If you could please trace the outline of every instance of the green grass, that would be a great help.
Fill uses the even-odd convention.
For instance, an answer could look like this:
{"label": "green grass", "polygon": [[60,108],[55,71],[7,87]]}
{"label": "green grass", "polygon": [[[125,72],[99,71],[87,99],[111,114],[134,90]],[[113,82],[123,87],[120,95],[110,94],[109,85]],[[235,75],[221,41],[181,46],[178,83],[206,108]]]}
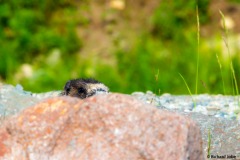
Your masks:
{"label": "green grass", "polygon": [[[155,75],[156,87],[158,86],[159,80],[159,69],[158,69],[156,74]],[[159,92],[155,91],[156,94],[160,95],[161,92],[159,87],[158,91]]]}
{"label": "green grass", "polygon": [[239,95],[238,84],[236,78],[236,76],[233,66],[232,62],[230,68],[231,66],[231,69],[234,82],[234,86],[236,95]]}
{"label": "green grass", "polygon": [[236,96],[236,100],[238,104],[239,109],[240,107],[240,99],[239,94],[238,85],[235,72],[232,64],[231,63],[231,68],[232,74],[234,81],[234,85]]}
{"label": "green grass", "polygon": [[198,81],[199,75],[199,53],[200,39],[200,25],[199,18],[198,5],[196,8],[197,25],[197,62],[196,71],[197,69],[196,74],[196,83],[195,94],[198,94],[198,83],[199,79]]}
{"label": "green grass", "polygon": [[232,85],[233,95],[236,95],[237,96],[237,100],[239,108],[240,108],[240,104],[239,93],[238,84],[235,71],[233,65],[233,63],[230,51],[229,42],[228,38],[229,32],[226,26],[225,16],[224,15],[220,9],[219,12],[222,18],[224,31],[225,35],[223,36],[223,40],[225,45],[227,49],[229,59],[230,71]]}
{"label": "green grass", "polygon": [[223,92],[225,96],[226,94],[226,92],[224,80],[222,67],[221,63],[217,54],[216,55],[216,56],[219,66],[221,74],[222,84]]}
{"label": "green grass", "polygon": [[184,77],[179,73],[180,76],[184,82],[185,85],[188,90],[189,93],[191,97],[194,104],[194,108],[196,108],[196,102],[194,98],[188,85]]}
{"label": "green grass", "polygon": [[[198,80],[199,76],[199,54],[200,38],[200,26],[199,17],[198,6],[196,7],[196,11],[197,27],[197,60],[196,65],[197,63],[196,68],[196,76],[195,89],[195,93],[197,96],[198,92],[198,84],[199,78]],[[184,77],[179,73],[180,76],[184,82],[185,86],[186,86],[191,97],[194,104],[194,108],[196,108],[196,102],[187,83]]]}
{"label": "green grass", "polygon": [[210,156],[211,154],[211,144],[212,138],[211,133],[209,128],[208,130],[208,141],[207,145],[208,143],[207,150],[207,155]]}
{"label": "green grass", "polygon": [[232,94],[235,95],[234,82],[234,80],[232,72],[232,60],[230,52],[229,44],[228,35],[228,30],[226,26],[226,24],[225,17],[221,10],[219,10],[220,16],[221,14],[223,24],[224,34],[222,37],[225,45],[227,49],[227,52],[229,60],[230,72],[229,70],[231,81]]}

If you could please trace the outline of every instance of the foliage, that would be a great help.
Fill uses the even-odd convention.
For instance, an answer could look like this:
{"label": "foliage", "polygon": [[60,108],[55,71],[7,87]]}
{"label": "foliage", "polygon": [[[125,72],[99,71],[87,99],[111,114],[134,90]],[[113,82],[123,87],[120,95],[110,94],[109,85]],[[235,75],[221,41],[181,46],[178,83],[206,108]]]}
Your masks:
{"label": "foliage", "polygon": [[[74,25],[71,26],[70,21],[63,24],[55,25],[52,19],[54,15],[59,9],[64,10],[71,8],[73,11],[74,9],[69,0],[54,1],[50,1],[38,0],[38,4],[36,1],[12,0],[2,0],[0,4],[0,20],[1,18],[0,25],[1,26],[0,33],[0,39],[1,43],[0,52],[0,57],[1,61],[0,68],[0,73],[1,77],[5,79],[12,78],[13,72],[15,72],[21,63],[29,63],[33,61],[35,57],[37,57],[41,54],[47,55],[49,51],[55,48],[59,48],[64,54],[73,53],[77,51],[81,45],[75,33],[74,29]],[[75,43],[71,42],[75,41]]]}
{"label": "foliage", "polygon": [[[206,23],[208,19],[207,6],[208,8],[209,0],[204,0],[198,1],[196,4],[196,1],[188,1],[187,3],[183,0],[173,1],[175,0],[165,0],[163,1],[162,1],[155,13],[153,17],[153,25],[154,23],[153,31],[153,35],[159,35],[159,37],[161,37],[165,39],[172,39],[177,38],[182,35],[181,34],[180,30],[183,30],[190,26],[194,24],[196,24],[196,12],[196,7],[198,6],[200,14],[201,14],[200,19],[200,23]],[[187,18],[190,17],[192,18]]]}
{"label": "foliage", "polygon": [[[111,51],[116,63],[108,64],[103,62],[104,57],[94,57],[90,54],[85,57],[81,55],[81,48],[84,47],[84,39],[79,39],[76,32],[76,28],[80,26],[83,27],[89,26],[92,21],[77,12],[79,8],[82,10],[89,10],[89,0],[80,1],[78,2],[71,0],[50,1],[40,0],[36,1],[30,0],[26,1],[22,0],[0,0],[0,78],[6,82],[14,84],[19,83],[24,86],[24,89],[34,92],[41,92],[53,90],[60,90],[66,81],[72,78],[85,77],[93,77],[105,83],[114,92],[130,93],[134,91],[145,91],[150,90],[158,94],[160,89],[160,93],[188,94],[188,91],[178,73],[181,73],[188,84],[189,91],[195,89],[196,69],[198,46],[199,48],[199,65],[198,78],[199,82],[198,93],[227,94],[232,94],[230,65],[225,55],[225,48],[221,34],[214,34],[208,37],[198,37],[196,6],[198,6],[200,27],[209,22],[208,8],[210,0],[193,1],[173,0],[163,0],[149,19],[151,27],[140,32],[139,36],[131,37],[130,47],[125,48],[120,45],[115,45]],[[239,58],[239,51],[234,49],[229,45],[231,52],[232,69],[236,75],[234,85],[239,84],[240,67]],[[22,73],[27,71],[28,72],[24,77]],[[124,14],[125,18],[127,17],[127,10]],[[230,38],[235,36],[230,34]],[[158,77],[156,81],[156,72]],[[219,63],[221,66],[219,70]]]}

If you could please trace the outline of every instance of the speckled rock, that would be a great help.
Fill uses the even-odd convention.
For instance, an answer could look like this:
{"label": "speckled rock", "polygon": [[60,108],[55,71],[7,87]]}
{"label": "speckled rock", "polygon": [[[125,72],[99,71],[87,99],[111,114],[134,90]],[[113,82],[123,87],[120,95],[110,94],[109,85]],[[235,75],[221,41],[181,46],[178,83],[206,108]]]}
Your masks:
{"label": "speckled rock", "polygon": [[202,146],[200,130],[192,120],[171,112],[160,110],[153,106],[147,105],[132,97],[127,95],[117,94],[95,96],[84,100],[68,97],[64,97],[49,99],[25,110],[19,114],[9,118],[2,126],[0,130],[0,159],[11,159],[52,160],[68,159],[105,160],[154,160],[180,160],[184,159],[195,160],[199,160],[203,159]]}
{"label": "speckled rock", "polygon": [[208,141],[208,134],[210,130],[211,140],[211,144],[210,148],[211,152],[211,155],[218,155],[218,156],[222,155],[224,156],[231,155],[235,157],[235,159],[240,159],[240,124],[235,121],[237,120],[231,120],[223,118],[219,118],[212,116],[208,116],[200,114],[202,113],[190,112],[187,113],[179,111],[177,112],[179,113],[189,117],[195,121],[201,129],[203,142],[204,150],[204,157],[207,157]]}

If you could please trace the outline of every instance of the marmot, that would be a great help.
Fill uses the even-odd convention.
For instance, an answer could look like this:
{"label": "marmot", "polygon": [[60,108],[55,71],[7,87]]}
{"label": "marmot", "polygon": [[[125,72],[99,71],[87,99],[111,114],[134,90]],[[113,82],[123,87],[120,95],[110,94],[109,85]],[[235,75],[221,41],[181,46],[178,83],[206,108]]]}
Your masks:
{"label": "marmot", "polygon": [[64,90],[61,94],[61,95],[65,95],[74,97],[78,97],[78,98],[82,99],[98,94],[105,93],[109,93],[109,88],[102,83],[94,79],[89,78],[87,79],[80,78],[80,79],[69,80],[65,85]]}

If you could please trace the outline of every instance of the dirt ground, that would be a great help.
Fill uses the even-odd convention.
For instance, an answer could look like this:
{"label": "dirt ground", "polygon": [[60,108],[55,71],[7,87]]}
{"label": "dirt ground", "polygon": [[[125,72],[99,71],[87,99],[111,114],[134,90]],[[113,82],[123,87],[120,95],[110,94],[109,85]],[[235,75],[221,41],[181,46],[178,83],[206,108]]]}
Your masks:
{"label": "dirt ground", "polygon": [[234,33],[240,33],[240,17],[239,19],[240,13],[240,5],[226,0],[212,0],[210,4],[208,12],[209,12],[210,18],[210,23],[205,26],[203,26],[202,33],[205,36],[210,36],[215,33],[221,29],[223,30],[222,22],[222,18],[220,14],[220,11],[224,14],[226,26],[228,29],[230,31]]}
{"label": "dirt ground", "polygon": [[[80,38],[84,40],[84,46],[81,51],[81,58],[92,56],[97,58],[100,57],[106,61],[102,63],[110,64],[115,65],[113,54],[110,53],[116,46],[127,50],[130,48],[136,37],[145,31],[151,30],[151,16],[156,8],[161,4],[161,0],[150,0],[152,1],[140,0],[137,1],[133,0],[103,0],[95,1],[91,0],[93,1],[89,1],[90,5],[90,9],[84,12],[79,8],[79,14],[84,14],[90,23],[84,27],[80,25],[77,31]],[[210,20],[208,24],[201,25],[201,36],[207,37],[213,35],[217,31],[223,30],[221,23],[222,18],[219,12],[219,10],[224,14],[225,18],[226,25],[229,31],[237,33],[240,33],[240,5],[226,0],[212,0],[210,4],[208,12],[209,12]]]}

